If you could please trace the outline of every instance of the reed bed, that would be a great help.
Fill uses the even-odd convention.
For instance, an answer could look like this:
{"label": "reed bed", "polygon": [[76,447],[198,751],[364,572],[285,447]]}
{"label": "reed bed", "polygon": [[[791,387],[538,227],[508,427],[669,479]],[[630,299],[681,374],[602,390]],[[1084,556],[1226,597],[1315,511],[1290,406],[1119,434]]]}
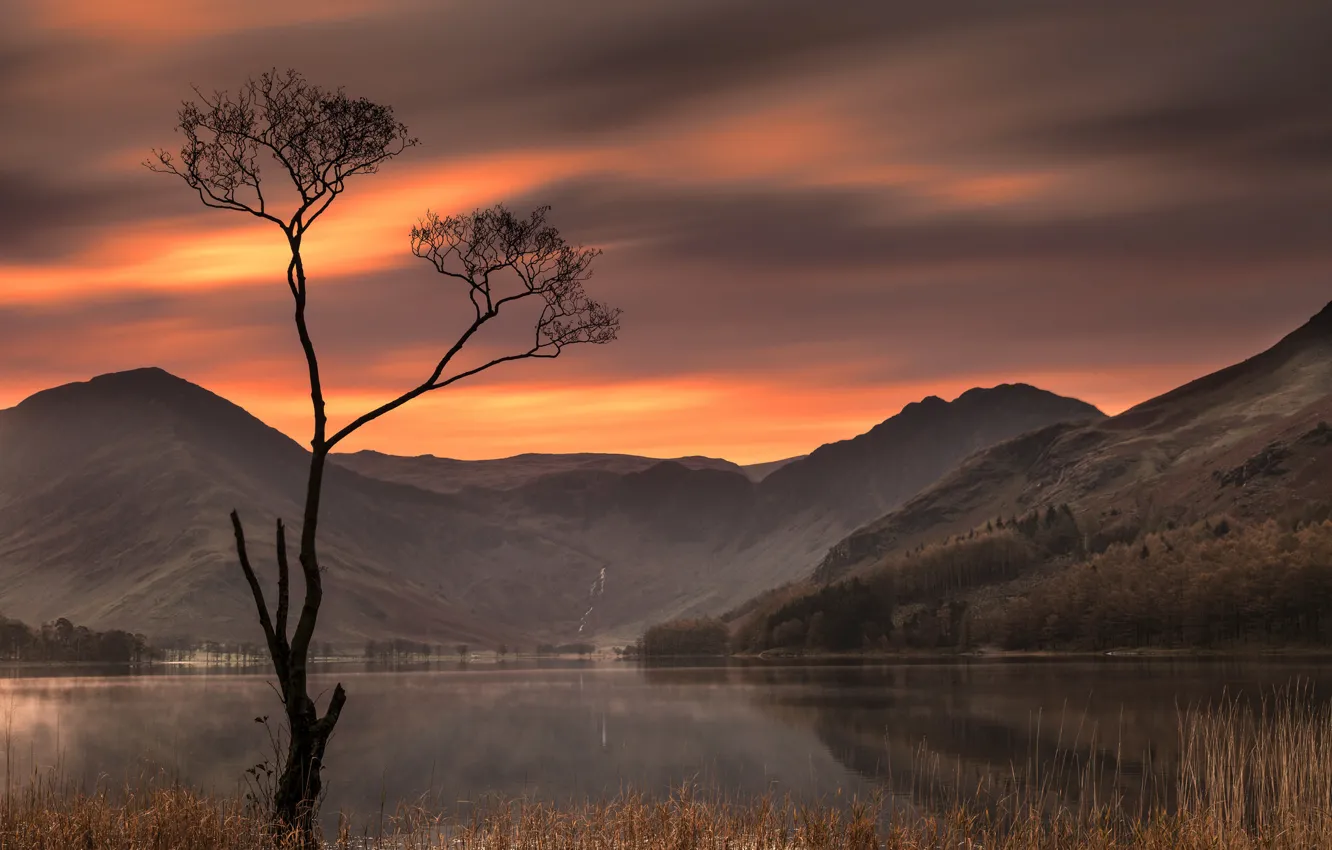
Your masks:
{"label": "reed bed", "polygon": [[154,787],[85,793],[50,777],[35,778],[23,789],[7,796],[0,808],[0,847],[4,850],[212,850],[283,850],[296,844],[285,840],[238,798],[212,798],[182,787]]}
{"label": "reed bed", "polygon": [[[341,818],[336,834],[325,836],[327,847],[480,850],[817,850],[826,848],[912,850],[952,848],[959,850],[1204,850],[1302,850],[1332,846],[1332,707],[1315,705],[1302,691],[1292,691],[1256,706],[1237,701],[1181,714],[1178,761],[1172,767],[1174,793],[1148,806],[1126,804],[1121,796],[1089,799],[1046,784],[1017,780],[1003,796],[979,795],[931,812],[894,804],[891,798],[805,805],[787,798],[729,801],[685,788],[662,800],[634,794],[582,806],[497,800],[444,816],[421,807],[401,807],[370,834]],[[173,786],[86,793],[48,778],[37,778],[5,797],[0,808],[0,848],[16,850],[280,850],[296,846],[293,837],[274,833],[261,813],[242,797],[211,797]],[[1105,765],[1088,761],[1081,783],[1093,787]]]}

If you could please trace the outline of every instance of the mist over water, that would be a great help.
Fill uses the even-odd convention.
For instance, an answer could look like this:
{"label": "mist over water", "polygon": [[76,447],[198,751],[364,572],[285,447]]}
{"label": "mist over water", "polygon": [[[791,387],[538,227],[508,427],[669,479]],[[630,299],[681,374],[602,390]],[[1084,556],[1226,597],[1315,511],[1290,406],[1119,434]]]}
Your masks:
{"label": "mist over water", "polygon": [[[630,789],[657,796],[687,782],[740,799],[771,792],[803,799],[868,796],[881,788],[903,805],[926,805],[975,787],[979,780],[1037,771],[1057,777],[1094,757],[1109,767],[1105,782],[1132,797],[1146,774],[1169,770],[1178,746],[1178,709],[1231,696],[1256,699],[1294,681],[1304,681],[1319,700],[1325,696],[1317,663],[1302,661],[1048,661],[797,666],[760,664],[660,667],[578,662],[387,670],[345,664],[313,681],[312,693],[343,682],[351,696],[328,754],[326,812],[347,811],[363,821],[406,800],[446,810],[497,795],[563,801],[609,797]],[[243,788],[243,771],[271,754],[265,729],[254,718],[281,714],[266,674],[159,668],[146,675],[66,676],[55,671],[9,670],[0,681],[0,720],[8,721],[8,759],[14,782],[50,768],[86,786],[135,784],[145,778],[174,779],[221,794]]]}

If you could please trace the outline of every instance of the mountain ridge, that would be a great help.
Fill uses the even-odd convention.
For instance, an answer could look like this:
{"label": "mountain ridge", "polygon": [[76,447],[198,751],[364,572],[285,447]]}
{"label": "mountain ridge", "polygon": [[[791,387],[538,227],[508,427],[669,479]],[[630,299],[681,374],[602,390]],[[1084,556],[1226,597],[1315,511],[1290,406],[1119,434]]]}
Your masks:
{"label": "mountain ridge", "polygon": [[[509,490],[469,487],[450,492],[364,474],[337,463],[329,468],[321,530],[321,561],[329,572],[324,638],[341,641],[390,636],[468,641],[480,645],[592,634],[631,637],[648,622],[676,614],[719,612],[756,592],[802,573],[816,556],[888,500],[902,499],[943,473],[979,441],[1000,439],[1029,425],[1089,409],[1083,403],[1048,394],[1037,413],[1002,412],[1006,389],[991,397],[1001,415],[989,418],[940,401],[934,418],[921,418],[910,445],[874,449],[877,439],[793,461],[755,483],[741,468],[692,468],[682,463],[656,460],[629,472],[577,468],[539,476]],[[237,507],[246,523],[252,553],[271,550],[273,522],[284,516],[295,533],[309,455],[303,447],[226,399],[157,368],[111,374],[37,393],[0,415],[0,605],[36,621],[64,615],[93,626],[125,627],[160,635],[192,630],[201,637],[252,639],[251,603],[235,564],[226,513]],[[836,483],[851,466],[877,487],[890,478],[901,486],[822,501],[817,487],[805,491],[791,482]],[[587,591],[604,568],[609,574],[604,593],[590,599]]]}
{"label": "mountain ridge", "polygon": [[[1188,521],[1201,513],[1272,514],[1307,499],[1332,497],[1332,492],[1313,481],[1324,468],[1332,474],[1332,461],[1305,437],[1332,416],[1332,306],[1331,302],[1307,322],[1257,355],[1199,378],[1099,422],[1079,426],[1062,423],[997,444],[973,456],[900,507],[859,528],[830,548],[811,575],[820,582],[854,573],[893,552],[966,530],[1001,515],[1019,514],[1039,505],[1070,504],[1092,513],[1115,511],[1143,523]],[[1264,456],[1274,445],[1291,471],[1251,478],[1247,488],[1216,488],[1216,481]]]}

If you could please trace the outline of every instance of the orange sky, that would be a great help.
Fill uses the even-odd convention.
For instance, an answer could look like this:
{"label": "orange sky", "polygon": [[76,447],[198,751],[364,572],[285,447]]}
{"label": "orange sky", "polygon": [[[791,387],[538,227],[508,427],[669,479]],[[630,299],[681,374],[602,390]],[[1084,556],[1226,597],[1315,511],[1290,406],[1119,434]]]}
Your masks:
{"label": "orange sky", "polygon": [[[1170,98],[1150,88],[1146,69],[1072,66],[1064,78],[1037,71],[1069,59],[1057,45],[1021,52],[1022,34],[1061,32],[1093,53],[1103,47],[1078,19],[969,21],[922,14],[927,37],[889,47],[901,22],[864,11],[806,34],[752,18],[789,48],[770,55],[757,43],[714,49],[706,40],[750,19],[695,3],[615,7],[584,29],[556,17],[536,22],[580,45],[568,55],[539,41],[528,51],[473,52],[504,19],[499,11],[348,0],[320,4],[20,3],[0,54],[21,57],[0,78],[0,108],[17,118],[0,131],[2,223],[13,232],[0,243],[0,406],[49,385],[131,366],[159,365],[222,394],[304,442],[305,393],[281,277],[286,263],[280,233],[229,213],[201,211],[185,187],[140,169],[150,146],[172,146],[172,111],[194,80],[205,88],[233,86],[258,69],[304,57],[310,78],[390,102],[424,142],[344,196],[307,240],[315,337],[329,365],[332,419],[343,421],[417,382],[446,343],[465,301],[408,254],[404,232],[427,208],[450,214],[502,201],[518,207],[553,202],[552,221],[572,240],[605,248],[592,293],[626,309],[620,342],[510,369],[432,396],[369,428],[344,447],[474,458],[538,451],[614,451],[666,456],[709,454],[748,463],[805,453],[822,442],[856,435],[925,394],[952,398],[971,386],[1021,381],[1082,398],[1111,413],[1258,350],[1322,306],[1332,252],[1303,226],[1278,226],[1269,209],[1318,214],[1332,194],[1326,171],[1265,173],[1263,161],[1232,162],[1194,145],[1181,168],[1174,136],[1118,118]],[[440,58],[434,86],[414,72],[430,32],[453,44],[455,66]],[[1252,39],[1254,21],[1219,14],[1215,38]],[[1142,21],[1143,68],[1170,58]],[[1170,90],[1182,117],[1201,94]],[[1218,92],[1235,69],[1216,65]]]}

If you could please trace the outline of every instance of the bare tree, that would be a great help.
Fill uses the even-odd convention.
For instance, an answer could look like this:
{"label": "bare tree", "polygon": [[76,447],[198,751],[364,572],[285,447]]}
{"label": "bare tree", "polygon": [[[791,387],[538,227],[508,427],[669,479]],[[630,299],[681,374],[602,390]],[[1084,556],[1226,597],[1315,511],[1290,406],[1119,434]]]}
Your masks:
{"label": "bare tree", "polygon": [[[316,543],[323,478],[329,451],[361,427],[417,397],[514,359],[556,357],[567,344],[609,342],[615,338],[620,313],[588,298],[583,288],[599,251],[570,245],[545,221],[546,207],[520,218],[502,207],[442,218],[430,212],[411,232],[411,249],[463,289],[473,307],[467,327],[442,353],[422,382],[334,431],[327,421],[318,358],[306,318],[308,285],[301,245],[310,228],[345,190],[351,177],[372,173],[416,143],[389,107],[313,85],[295,71],[267,72],[249,80],[236,92],[201,93],[180,107],[177,129],[186,138],[177,156],[157,149],[145,164],[152,170],[181,177],[205,206],[248,214],[280,228],[290,252],[285,279],[294,302],[294,323],[308,370],[313,419],[310,462],[297,555],[306,592],[294,631],[288,637],[289,567],[284,525],[279,518],[276,529],[277,601],[272,616],[249,557],[239,512],[230,513],[238,557],[252,594],[280,687],[289,733],[288,749],[274,794],[274,813],[280,822],[312,837],[325,748],[347,698],[339,682],[322,716],[308,693],[307,663],[324,591]],[[536,306],[534,337],[515,352],[491,356],[466,369],[453,366],[463,347],[508,306],[525,300]],[[262,180],[271,168],[277,185]]]}

